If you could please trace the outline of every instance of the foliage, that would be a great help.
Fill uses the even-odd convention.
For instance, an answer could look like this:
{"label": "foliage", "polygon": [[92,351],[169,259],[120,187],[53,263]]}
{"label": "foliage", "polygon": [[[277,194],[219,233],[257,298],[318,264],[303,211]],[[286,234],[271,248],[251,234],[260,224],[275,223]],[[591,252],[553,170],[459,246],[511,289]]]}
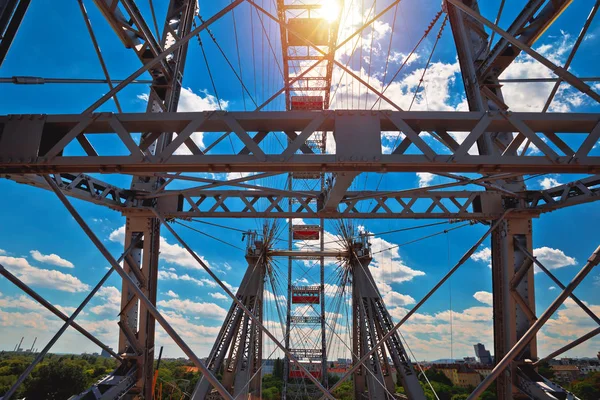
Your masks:
{"label": "foliage", "polygon": [[37,399],[55,399],[60,400],[68,398],[83,391],[87,388],[87,378],[80,366],[75,363],[57,361],[53,361],[42,366],[32,373],[31,379],[29,379],[25,386],[25,390],[24,394],[26,398]]}
{"label": "foliage", "polygon": [[539,365],[538,369],[538,373],[545,378],[550,380],[554,378],[554,373],[553,371],[547,362],[544,362]]}
{"label": "foliage", "polygon": [[[67,355],[47,354],[18,389],[13,398],[22,398],[26,396],[32,399],[64,399],[81,392],[92,385],[102,377],[116,368],[117,364],[115,360],[87,354],[79,355]],[[26,353],[0,352],[0,398],[15,383],[20,375],[34,359],[35,354]]]}
{"label": "foliage", "polygon": [[329,386],[333,386],[334,385],[340,380],[340,376],[333,374],[328,374],[328,382]]}
{"label": "foliage", "polygon": [[262,379],[262,397],[267,400],[277,400],[281,399],[281,395],[283,384],[283,379],[275,375],[275,368],[277,365],[277,360],[281,361],[281,376],[283,376],[283,363],[281,360],[277,359],[275,363],[273,375],[269,374],[264,375]]}
{"label": "foliage", "polygon": [[353,400],[354,398],[353,382],[350,380],[346,380],[337,388],[333,391],[333,394],[336,399],[345,400]]}
{"label": "foliage", "polygon": [[[425,372],[426,374],[427,379],[431,382],[438,382],[447,385],[452,386],[452,382],[443,372],[433,368],[432,368]],[[426,382],[425,376],[421,374],[419,378],[422,382]]]}
{"label": "foliage", "polygon": [[279,391],[278,391],[276,387],[270,387],[268,388],[263,388],[262,391],[262,398],[266,400],[277,400],[281,398],[281,395]]}
{"label": "foliage", "polygon": [[600,372],[593,372],[585,376],[572,382],[570,386],[570,390],[578,397],[582,400],[595,400],[600,399]]}

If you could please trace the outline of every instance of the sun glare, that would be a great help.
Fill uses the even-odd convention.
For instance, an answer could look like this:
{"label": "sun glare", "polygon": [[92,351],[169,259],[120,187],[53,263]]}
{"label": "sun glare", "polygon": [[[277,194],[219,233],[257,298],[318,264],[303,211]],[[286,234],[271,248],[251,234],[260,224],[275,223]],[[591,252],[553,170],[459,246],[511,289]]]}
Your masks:
{"label": "sun glare", "polygon": [[323,0],[321,4],[321,12],[322,18],[326,19],[329,22],[333,22],[337,20],[339,16],[340,8],[339,4],[337,0]]}

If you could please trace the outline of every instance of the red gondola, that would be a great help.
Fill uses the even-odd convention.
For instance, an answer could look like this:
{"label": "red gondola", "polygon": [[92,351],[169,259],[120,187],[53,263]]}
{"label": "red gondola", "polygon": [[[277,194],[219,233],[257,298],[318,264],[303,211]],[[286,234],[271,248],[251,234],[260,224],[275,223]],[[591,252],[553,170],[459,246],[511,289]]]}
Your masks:
{"label": "red gondola", "polygon": [[[322,374],[321,363],[301,362],[300,363],[314,378],[320,379]],[[294,363],[291,363],[290,366],[289,378],[306,378],[309,376],[305,372],[301,370],[299,366]]]}
{"label": "red gondola", "polygon": [[320,290],[318,286],[293,286],[292,289],[292,304],[320,304]]}
{"label": "red gondola", "polygon": [[291,108],[293,111],[302,110],[314,111],[317,110],[323,110],[324,104],[323,96],[291,96]]}

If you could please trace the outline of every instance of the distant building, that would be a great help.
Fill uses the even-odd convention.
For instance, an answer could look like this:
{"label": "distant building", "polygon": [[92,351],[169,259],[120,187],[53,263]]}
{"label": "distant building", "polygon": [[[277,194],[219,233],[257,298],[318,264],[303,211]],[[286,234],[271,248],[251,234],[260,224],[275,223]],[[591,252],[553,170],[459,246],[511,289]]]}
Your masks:
{"label": "distant building", "polygon": [[269,374],[273,374],[275,363],[275,359],[263,359],[262,364],[261,376],[263,376]]}
{"label": "distant building", "polygon": [[442,372],[452,383],[455,386],[464,388],[475,387],[482,381],[482,375],[470,366],[463,363],[456,363],[454,364],[445,364],[435,365],[434,368]]}
{"label": "distant building", "polygon": [[490,352],[486,349],[484,345],[480,343],[476,343],[478,344],[474,345],[475,354],[480,363],[483,364],[489,365],[493,363],[493,361]]}
{"label": "distant building", "polygon": [[551,368],[553,372],[556,381],[562,383],[569,383],[580,377],[581,372],[578,366],[574,365],[552,365]]}
{"label": "distant building", "polygon": [[600,365],[587,365],[583,366],[579,366],[580,372],[585,375],[586,375],[593,372],[600,372]]}
{"label": "distant building", "polygon": [[[102,349],[102,353],[101,351],[100,357],[108,358],[112,357],[110,353],[106,350],[104,349]],[[110,347],[108,348],[112,351],[113,349]]]}
{"label": "distant building", "polygon": [[493,365],[474,364],[469,366],[478,373],[484,378],[485,378],[489,375],[490,375],[493,369]]}

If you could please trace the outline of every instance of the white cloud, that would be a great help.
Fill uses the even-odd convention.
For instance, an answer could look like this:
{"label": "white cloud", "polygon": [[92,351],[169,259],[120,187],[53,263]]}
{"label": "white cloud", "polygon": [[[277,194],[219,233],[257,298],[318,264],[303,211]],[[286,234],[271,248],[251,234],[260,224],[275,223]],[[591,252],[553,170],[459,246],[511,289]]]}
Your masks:
{"label": "white cloud", "polygon": [[199,286],[205,286],[207,285],[213,287],[214,282],[208,280],[203,278],[201,279],[194,278],[187,274],[183,274],[181,275],[176,272],[178,271],[171,271],[159,270],[158,275],[159,279],[185,281],[194,283]]}
{"label": "white cloud", "polygon": [[393,291],[388,291],[383,297],[384,302],[387,307],[394,306],[402,306],[414,304],[416,303],[415,299],[412,296],[408,295],[401,294],[397,292]]}
{"label": "white cloud", "polygon": [[372,261],[370,265],[370,269],[374,279],[382,292],[388,292],[389,285],[393,283],[400,283],[409,281],[418,276],[424,276],[425,272],[411,268],[404,263],[399,253],[398,247],[394,247],[394,244],[378,237],[371,238]]}
{"label": "white cloud", "polygon": [[416,174],[419,180],[418,183],[419,187],[425,187],[430,186],[431,183],[435,177],[436,176],[431,173],[423,172],[420,172],[416,173]]}
{"label": "white cloud", "polygon": [[475,293],[474,293],[473,297],[478,301],[484,304],[492,306],[493,302],[493,297],[492,293],[484,291],[479,291]]}
{"label": "white cloud", "polygon": [[[160,241],[160,260],[161,260],[169,264],[173,264],[192,269],[203,270],[203,268],[188,252],[185,248],[177,244],[170,244],[165,238],[161,236]],[[124,243],[125,237],[125,226],[123,225],[109,234],[109,240],[113,242]],[[203,256],[199,256],[202,261],[211,268],[212,268],[208,261]]]}
{"label": "white cloud", "polygon": [[481,250],[474,253],[471,257],[474,261],[478,261],[489,262],[491,261],[491,249],[487,247],[486,247]]}
{"label": "white cloud", "polygon": [[55,254],[45,255],[36,250],[31,250],[30,253],[31,255],[36,261],[49,264],[55,265],[61,267],[70,268],[74,268],[74,264],[67,260]]}
{"label": "white cloud", "polygon": [[533,253],[540,263],[550,270],[578,264],[575,258],[568,256],[560,249],[555,249],[543,246],[543,247],[534,249]]}
{"label": "white cloud", "polygon": [[224,318],[228,311],[214,303],[194,302],[187,299],[172,299],[170,300],[163,300],[158,302],[157,305],[163,308],[175,310],[185,310],[186,312],[209,318]]}
{"label": "white cloud", "polygon": [[200,95],[193,92],[191,88],[181,88],[181,94],[177,110],[179,112],[187,112],[210,111],[219,109],[219,104],[223,110],[227,110],[229,102],[221,99],[219,103],[216,97],[210,94],[205,90],[200,91]]}
{"label": "white cloud", "polygon": [[49,288],[73,293],[78,292],[83,292],[89,290],[89,285],[82,282],[75,276],[58,271],[38,268],[33,266],[24,258],[20,258],[5,256],[0,256],[0,263],[4,265],[7,269],[25,283],[36,286]]}
{"label": "white cloud", "polygon": [[179,296],[179,295],[171,290],[168,290],[165,294],[166,296],[174,298],[178,298]]}
{"label": "white cloud", "polygon": [[[169,244],[165,238],[161,236],[160,241],[160,247],[161,251],[160,255],[160,259],[170,264],[173,264],[192,269],[199,269],[203,270],[203,268],[188,252],[185,248],[177,244]],[[204,257],[200,256],[199,257],[202,261],[210,267],[210,265]]]}
{"label": "white cloud", "polygon": [[[554,82],[536,82],[534,83],[505,83],[502,89],[506,104],[514,111],[533,112],[541,111],[548,98],[551,91],[555,84]],[[536,78],[556,78],[552,71],[523,52],[514,62],[509,65],[499,79]],[[552,43],[545,43],[534,49],[548,59],[558,65],[563,65],[566,58],[573,44],[573,37],[568,33],[562,31],[560,37]],[[583,94],[566,84],[561,84],[549,109],[552,112],[567,112],[584,104],[587,100]]]}
{"label": "white cloud", "polygon": [[112,231],[109,235],[109,240],[113,242],[122,243],[124,243],[125,239],[125,224],[117,229]]}
{"label": "white cloud", "polygon": [[212,298],[214,298],[218,300],[228,300],[229,298],[229,297],[221,293],[217,292],[214,292],[209,294]]}
{"label": "white cloud", "polygon": [[542,189],[546,190],[563,184],[554,178],[550,177],[546,177],[538,181],[538,183]]}
{"label": "white cloud", "polygon": [[[576,259],[566,255],[562,250],[550,248],[544,246],[533,250],[534,256],[545,266],[549,269],[555,269],[573,265],[576,265]],[[474,261],[478,261],[490,263],[491,261],[491,250],[488,246],[473,254],[471,257]],[[536,272],[540,272],[536,266]]]}
{"label": "white cloud", "polygon": [[32,311],[44,311],[45,309],[43,306],[29,297],[24,295],[14,296],[3,296],[0,292],[0,308],[11,309],[27,310]]}
{"label": "white cloud", "polygon": [[550,290],[556,290],[556,287],[555,286],[551,286],[547,289]]}
{"label": "white cloud", "polygon": [[6,251],[2,249],[0,249],[0,255],[5,255],[6,253]]}
{"label": "white cloud", "polygon": [[276,301],[280,303],[285,304],[286,302],[286,296],[282,295],[275,296],[270,290],[266,289],[265,290],[263,295],[264,297],[264,301],[269,301],[273,302]]}
{"label": "white cloud", "polygon": [[112,313],[116,315],[120,310],[121,296],[121,292],[114,286],[108,287],[101,287],[96,296],[104,303],[90,308],[90,311],[95,314],[108,314]]}

